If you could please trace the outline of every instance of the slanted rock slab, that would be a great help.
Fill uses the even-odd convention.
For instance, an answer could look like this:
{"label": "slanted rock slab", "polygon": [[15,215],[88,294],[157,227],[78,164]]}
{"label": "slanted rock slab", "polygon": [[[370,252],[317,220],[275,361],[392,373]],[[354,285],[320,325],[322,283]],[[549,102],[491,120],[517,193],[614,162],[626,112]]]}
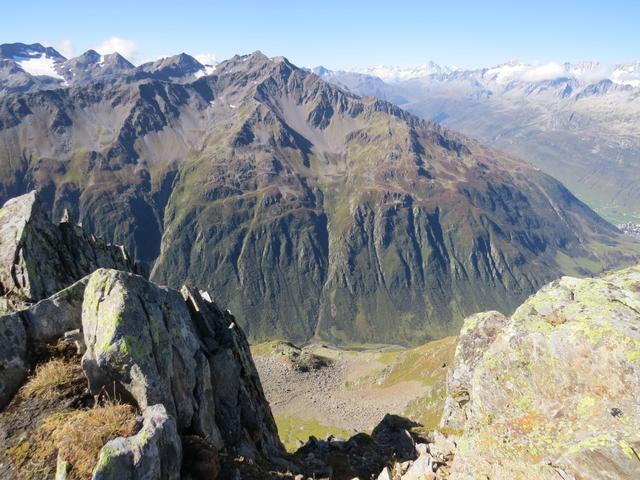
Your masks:
{"label": "slanted rock slab", "polygon": [[564,277],[547,285],[521,305],[478,361],[471,373],[470,409],[452,468],[452,479],[489,478],[494,480],[520,478],[552,479],[563,478],[596,478],[619,479],[640,478],[640,350],[640,265],[596,278],[579,279]]}

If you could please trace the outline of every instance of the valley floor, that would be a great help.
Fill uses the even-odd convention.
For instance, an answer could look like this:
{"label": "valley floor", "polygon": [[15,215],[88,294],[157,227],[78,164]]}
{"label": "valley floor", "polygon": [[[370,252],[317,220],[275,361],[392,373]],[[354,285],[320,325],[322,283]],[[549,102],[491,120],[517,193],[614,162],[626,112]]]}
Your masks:
{"label": "valley floor", "polygon": [[[410,349],[401,349],[397,347],[379,348],[360,351],[336,348],[321,344],[313,344],[298,350],[282,342],[269,342],[251,347],[266,395],[276,419],[280,435],[288,450],[294,450],[312,435],[321,439],[331,434],[339,438],[347,438],[358,432],[370,432],[388,413],[403,416],[420,424],[425,431],[433,429],[439,420],[446,392],[446,374],[455,350],[456,337],[450,337]],[[290,356],[301,354],[327,360],[318,368],[299,368]]]}

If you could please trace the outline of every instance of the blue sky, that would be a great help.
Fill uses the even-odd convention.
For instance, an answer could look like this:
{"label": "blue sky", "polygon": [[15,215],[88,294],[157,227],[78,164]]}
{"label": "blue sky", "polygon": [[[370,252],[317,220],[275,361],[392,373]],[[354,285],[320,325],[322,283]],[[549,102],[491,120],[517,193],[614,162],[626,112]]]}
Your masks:
{"label": "blue sky", "polygon": [[324,65],[333,69],[382,64],[409,66],[434,61],[441,64],[465,67],[491,66],[514,59],[530,62],[597,60],[610,63],[640,59],[640,2],[632,0],[586,1],[539,0],[534,2],[508,1],[379,1],[319,0],[314,2],[296,1],[120,1],[1,1],[2,16],[0,43],[19,41],[39,42],[57,47],[66,54],[78,54],[89,48],[119,49],[136,63],[174,53],[209,54],[221,60],[238,53],[248,53],[259,49],[271,56],[283,55],[301,66]]}

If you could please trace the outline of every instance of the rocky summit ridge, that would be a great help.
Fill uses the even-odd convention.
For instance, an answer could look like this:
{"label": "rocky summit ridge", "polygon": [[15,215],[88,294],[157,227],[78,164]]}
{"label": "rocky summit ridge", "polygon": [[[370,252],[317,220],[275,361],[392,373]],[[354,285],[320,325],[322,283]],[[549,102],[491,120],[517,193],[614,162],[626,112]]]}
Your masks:
{"label": "rocky summit ridge", "polygon": [[0,208],[0,295],[3,299],[0,303],[0,313],[7,311],[16,306],[36,302],[50,296],[66,287],[100,267],[113,268],[136,272],[138,268],[130,258],[123,247],[106,244],[73,223],[69,221],[68,212],[63,215],[62,221],[56,225],[49,220],[44,206],[36,192],[33,191],[23,196],[9,200]]}
{"label": "rocky summit ridge", "polygon": [[133,258],[150,271],[151,280],[178,288],[185,282],[215,294],[239,318],[252,341],[281,337],[300,342],[316,337],[337,343],[364,342],[415,344],[457,333],[464,316],[489,308],[509,312],[536,289],[561,274],[587,275],[635,261],[639,245],[596,215],[555,180],[522,161],[487,148],[466,137],[416,117],[386,101],[354,95],[279,57],[269,58],[260,52],[234,57],[202,72],[192,58],[182,55],[140,67],[87,52],[87,57],[64,61],[85,72],[51,86],[8,90],[0,96],[0,201],[37,188],[47,211],[58,219],[66,208],[90,232],[125,246]]}

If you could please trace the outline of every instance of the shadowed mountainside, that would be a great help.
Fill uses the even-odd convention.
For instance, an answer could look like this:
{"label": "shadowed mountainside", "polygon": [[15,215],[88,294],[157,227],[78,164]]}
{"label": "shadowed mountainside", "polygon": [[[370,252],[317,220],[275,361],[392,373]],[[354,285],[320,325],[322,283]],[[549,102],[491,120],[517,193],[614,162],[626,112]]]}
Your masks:
{"label": "shadowed mountainside", "polygon": [[[223,62],[209,75],[193,73],[193,64],[180,55],[157,65],[130,68],[120,62],[121,70],[51,89],[10,92],[0,97],[0,200],[36,187],[56,219],[66,207],[91,232],[125,245],[135,258],[150,268],[152,280],[178,287],[185,281],[211,291],[241,319],[252,340],[283,336],[297,341],[316,336],[339,342],[419,343],[457,332],[465,315],[490,308],[508,312],[541,285],[563,273],[589,274],[630,260],[639,248],[570,194],[560,183],[521,161],[418,118],[384,101],[355,96],[280,58],[270,59],[258,52]],[[186,63],[190,69],[175,81],[175,69]]]}

